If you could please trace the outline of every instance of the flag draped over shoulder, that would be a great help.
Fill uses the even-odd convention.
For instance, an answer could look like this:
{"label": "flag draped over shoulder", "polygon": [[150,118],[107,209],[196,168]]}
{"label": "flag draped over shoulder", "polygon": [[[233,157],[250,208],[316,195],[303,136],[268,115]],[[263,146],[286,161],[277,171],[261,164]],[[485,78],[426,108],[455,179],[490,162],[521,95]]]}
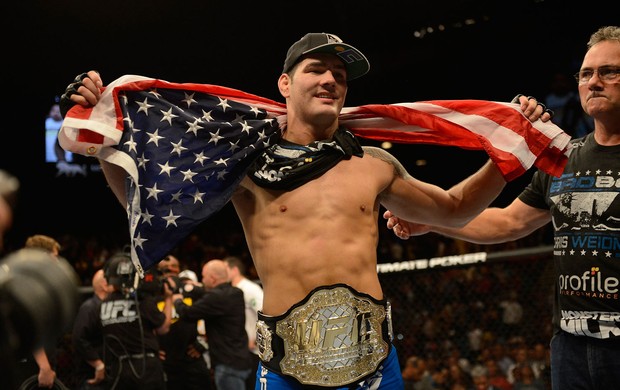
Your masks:
{"label": "flag draped over shoulder", "polygon": [[[67,114],[59,133],[59,141],[64,149],[79,154],[96,157],[123,168],[128,175],[125,185],[133,261],[140,275],[159,261],[198,225],[223,207],[229,200],[255,155],[278,140],[281,128],[286,127],[286,108],[284,104],[245,92],[216,85],[176,83],[134,75],[126,75],[109,84],[105,89],[98,104],[90,109],[75,105]],[[475,100],[442,100],[384,105],[367,105],[343,108],[339,122],[359,137],[403,143],[420,143],[453,146],[474,150],[485,150],[508,182],[534,166],[558,177],[566,164],[570,137],[551,122],[530,122],[522,114],[517,104]]]}

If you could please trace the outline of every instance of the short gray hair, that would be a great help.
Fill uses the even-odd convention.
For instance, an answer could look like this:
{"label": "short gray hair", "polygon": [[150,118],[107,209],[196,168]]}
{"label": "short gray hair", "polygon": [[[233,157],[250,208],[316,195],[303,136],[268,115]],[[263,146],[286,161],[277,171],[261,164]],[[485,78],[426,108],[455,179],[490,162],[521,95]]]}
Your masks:
{"label": "short gray hair", "polygon": [[620,27],[616,26],[605,26],[600,28],[595,32],[591,36],[587,44],[587,48],[590,49],[596,44],[603,41],[614,40],[618,41],[620,44]]}

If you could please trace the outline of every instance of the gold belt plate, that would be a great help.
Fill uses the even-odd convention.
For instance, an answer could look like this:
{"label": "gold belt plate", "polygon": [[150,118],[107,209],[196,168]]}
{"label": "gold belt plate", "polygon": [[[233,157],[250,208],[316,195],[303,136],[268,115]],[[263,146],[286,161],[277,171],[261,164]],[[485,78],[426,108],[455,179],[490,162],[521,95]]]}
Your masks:
{"label": "gold belt plate", "polygon": [[368,298],[355,295],[351,290],[345,287],[337,287],[332,289],[320,289],[314,292],[306,303],[293,309],[287,317],[277,322],[276,333],[284,340],[284,356],[280,364],[282,373],[293,377],[303,384],[325,386],[340,386],[353,383],[376,371],[379,365],[389,354],[389,343],[383,339],[381,326],[386,317],[391,317],[384,306],[377,304]]}

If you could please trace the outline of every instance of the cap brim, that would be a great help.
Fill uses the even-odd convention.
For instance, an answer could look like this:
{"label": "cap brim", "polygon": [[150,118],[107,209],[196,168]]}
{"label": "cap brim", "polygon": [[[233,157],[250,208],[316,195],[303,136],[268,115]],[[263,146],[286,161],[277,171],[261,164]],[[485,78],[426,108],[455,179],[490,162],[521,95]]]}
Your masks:
{"label": "cap brim", "polygon": [[352,80],[360,77],[369,72],[370,68],[369,60],[358,50],[352,46],[342,43],[327,43],[306,51],[301,55],[306,55],[314,53],[322,53],[333,54],[339,57],[345,65],[347,73],[347,80]]}

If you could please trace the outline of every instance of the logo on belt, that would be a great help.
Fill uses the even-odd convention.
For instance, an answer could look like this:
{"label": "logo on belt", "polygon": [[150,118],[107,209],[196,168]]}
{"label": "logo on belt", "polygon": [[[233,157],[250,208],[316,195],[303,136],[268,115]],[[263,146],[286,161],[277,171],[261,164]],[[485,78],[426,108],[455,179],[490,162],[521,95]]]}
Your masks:
{"label": "logo on belt", "polygon": [[[282,374],[289,375],[304,384],[327,386],[339,386],[355,382],[376,371],[380,363],[387,357],[389,350],[388,341],[383,339],[382,324],[389,314],[385,306],[376,303],[369,298],[357,295],[348,287],[336,287],[329,289],[319,289],[312,293],[306,303],[293,308],[285,318],[276,322],[276,334],[281,337],[284,343],[284,355],[280,363]],[[263,357],[273,357],[272,348],[267,348]],[[265,328],[258,331],[266,338],[270,338]]]}

